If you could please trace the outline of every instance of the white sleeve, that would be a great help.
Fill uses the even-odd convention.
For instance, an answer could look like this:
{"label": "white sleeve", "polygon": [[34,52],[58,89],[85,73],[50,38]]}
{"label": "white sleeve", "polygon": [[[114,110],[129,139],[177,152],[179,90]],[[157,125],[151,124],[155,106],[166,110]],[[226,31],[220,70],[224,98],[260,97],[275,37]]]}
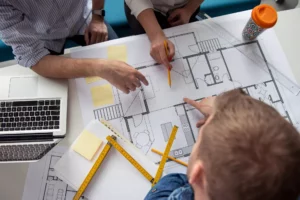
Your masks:
{"label": "white sleeve", "polygon": [[151,1],[152,0],[125,0],[125,1],[127,5],[131,10],[131,14],[135,16],[137,18],[138,15],[143,11],[149,8],[152,8],[153,10],[153,5]]}

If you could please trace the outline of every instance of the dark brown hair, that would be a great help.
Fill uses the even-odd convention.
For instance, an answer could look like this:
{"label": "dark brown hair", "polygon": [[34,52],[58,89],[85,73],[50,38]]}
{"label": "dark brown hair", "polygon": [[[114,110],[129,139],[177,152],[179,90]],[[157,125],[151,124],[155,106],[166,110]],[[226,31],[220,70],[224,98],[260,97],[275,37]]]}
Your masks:
{"label": "dark brown hair", "polygon": [[247,95],[240,88],[232,91],[224,93],[216,98],[216,105],[212,120],[204,127],[199,152],[199,157],[203,162],[209,196],[211,200],[284,200],[297,199],[299,192],[300,176],[300,136],[294,127],[286,120],[272,107]]}

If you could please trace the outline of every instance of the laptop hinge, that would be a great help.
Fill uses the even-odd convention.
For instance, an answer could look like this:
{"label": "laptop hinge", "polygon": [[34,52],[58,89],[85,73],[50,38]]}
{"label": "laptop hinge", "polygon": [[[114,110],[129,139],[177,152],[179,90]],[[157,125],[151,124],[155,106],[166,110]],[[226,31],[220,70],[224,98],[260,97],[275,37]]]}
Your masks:
{"label": "laptop hinge", "polygon": [[52,140],[58,138],[63,138],[63,136],[53,136],[53,133],[51,132],[47,133],[31,133],[13,134],[6,134],[0,135],[0,143],[10,142],[14,142],[19,141],[17,142],[26,141],[32,141],[30,142],[39,141],[47,141]]}

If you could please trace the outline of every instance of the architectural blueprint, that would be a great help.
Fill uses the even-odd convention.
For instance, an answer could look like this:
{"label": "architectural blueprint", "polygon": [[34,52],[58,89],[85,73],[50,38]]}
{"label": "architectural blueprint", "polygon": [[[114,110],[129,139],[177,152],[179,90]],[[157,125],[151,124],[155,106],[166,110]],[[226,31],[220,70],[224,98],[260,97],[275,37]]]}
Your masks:
{"label": "architectural blueprint", "polygon": [[72,200],[76,192],[70,187],[65,183],[57,177],[54,171],[54,166],[56,163],[67,149],[66,147],[57,146],[52,150],[38,162],[32,163],[29,166],[25,185],[22,200]]}
{"label": "architectural blueprint", "polygon": [[[195,125],[202,116],[199,112],[183,102],[184,96],[199,101],[205,97],[217,95],[235,88],[242,88],[247,94],[272,106],[288,121],[300,131],[300,116],[299,107],[300,97],[292,94],[276,80],[276,76],[268,67],[268,62],[277,63],[282,70],[289,71],[289,66],[273,31],[267,31],[257,40],[249,42],[244,41],[238,44],[231,46],[202,22],[198,22],[191,24],[169,29],[165,32],[169,39],[174,43],[176,50],[175,56],[171,63],[173,67],[171,72],[172,80],[172,88],[168,86],[166,68],[153,61],[149,54],[150,43],[145,36],[138,37],[134,40],[130,39],[119,40],[122,45],[127,45],[128,51],[128,63],[144,74],[149,82],[149,86],[144,86],[127,95],[111,86],[111,92],[108,96],[106,91],[102,97],[100,90],[97,96],[108,99],[104,102],[112,102],[108,104],[95,103],[93,91],[95,87],[103,86],[108,84],[104,79],[88,84],[84,78],[76,79],[78,92],[84,123],[87,124],[90,120],[103,118],[113,124],[116,129],[125,136],[139,149],[159,163],[160,157],[152,155],[151,148],[164,149],[173,125],[177,125],[179,129],[171,151],[170,155],[187,161],[198,135],[198,130]],[[82,52],[73,52],[72,57],[80,58],[99,57],[106,58],[105,45],[98,48],[91,48]],[[240,49],[250,50],[266,62],[258,64],[241,53]],[[175,172],[172,168],[174,163],[170,161],[168,171]],[[242,29],[244,24],[237,24],[235,29]],[[115,44],[107,42],[106,46]]]}

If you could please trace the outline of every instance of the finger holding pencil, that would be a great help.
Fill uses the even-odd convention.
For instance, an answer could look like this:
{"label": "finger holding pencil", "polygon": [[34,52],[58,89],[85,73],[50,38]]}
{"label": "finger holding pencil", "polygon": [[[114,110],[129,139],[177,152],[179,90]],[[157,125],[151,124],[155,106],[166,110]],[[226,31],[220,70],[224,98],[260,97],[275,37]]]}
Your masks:
{"label": "finger holding pencil", "polygon": [[[188,167],[188,164],[182,161],[175,158],[176,157],[168,156],[168,159],[173,161],[184,166]],[[152,148],[151,151],[159,155],[163,156],[163,152],[161,152],[157,150]]]}
{"label": "finger holding pencil", "polygon": [[[172,69],[170,62],[175,54],[175,47],[171,40],[164,36],[165,37],[160,37],[151,42],[151,49],[150,54],[155,61],[159,64],[162,64],[166,69],[170,68]],[[168,52],[168,54],[166,53]],[[167,49],[167,52],[166,51]]]}

